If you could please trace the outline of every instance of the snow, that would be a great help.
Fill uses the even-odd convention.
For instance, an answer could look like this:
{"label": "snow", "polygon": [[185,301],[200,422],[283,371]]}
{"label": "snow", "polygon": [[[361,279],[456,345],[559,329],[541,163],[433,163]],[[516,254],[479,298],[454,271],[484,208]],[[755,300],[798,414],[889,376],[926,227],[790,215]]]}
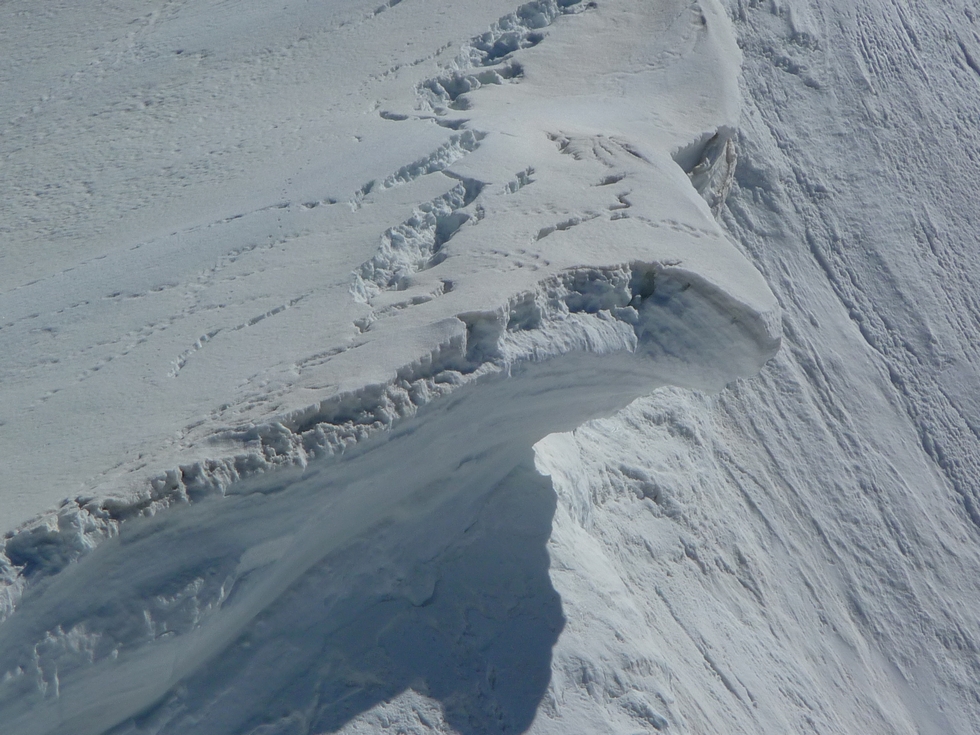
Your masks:
{"label": "snow", "polygon": [[[446,31],[429,10],[399,5],[379,14],[356,8],[332,11],[289,43],[303,46],[265,64],[266,44],[281,41],[279,25],[265,26],[266,11],[244,14],[218,35],[175,8],[152,18],[152,33],[128,50],[136,62],[77,80],[49,115],[61,138],[79,137],[75,154],[35,161],[32,181],[70,177],[97,146],[109,162],[94,182],[90,210],[64,238],[27,201],[10,216],[27,251],[39,241],[51,273],[31,281],[34,266],[20,265],[26,281],[5,292],[1,306],[10,356],[5,362],[4,475],[10,479],[1,524],[13,527],[71,495],[98,496],[142,487],[166,467],[215,458],[206,442],[216,431],[305,410],[333,393],[351,393],[387,381],[449,339],[441,321],[463,313],[493,312],[563,269],[647,262],[685,269],[710,280],[760,315],[773,310],[771,297],[755,271],[736,253],[670,159],[670,152],[731,120],[737,107],[733,40],[709,30],[700,42],[689,11],[674,9],[681,42],[700,51],[670,65],[661,60],[674,41],[664,8],[637,18],[629,7],[611,15],[594,13],[582,3],[539,2],[496,23],[509,27],[555,21],[565,33],[520,53],[523,75],[504,84],[487,84],[469,94],[466,130],[435,125],[429,81],[444,73],[513,63],[482,57],[469,45],[432,44],[441,53],[419,58],[413,44],[398,63],[390,61],[391,47]],[[561,82],[569,47],[610,37],[638,49],[636,58],[616,67],[618,92],[601,82],[611,63],[600,56],[576,78]],[[145,150],[113,155],[114,139],[89,128],[119,87],[137,120],[116,122],[129,136],[143,135]],[[133,242],[122,210],[146,207],[144,182],[166,189],[141,225],[157,236]],[[287,76],[314,61],[325,68],[345,67],[342,83],[303,74],[287,85],[261,84],[255,75]],[[186,151],[173,166],[174,187],[141,169],[171,145]],[[374,23],[379,58],[365,61],[350,51]],[[228,138],[228,126],[243,125],[241,151],[224,159],[215,141]],[[686,82],[652,105],[634,105],[632,95],[650,99],[665,79]],[[474,42],[485,43],[485,11],[470,18]],[[591,241],[602,222],[614,228],[599,255]],[[257,30],[247,50],[236,27],[248,16]],[[44,462],[29,461],[40,445],[67,447]],[[116,167],[141,181],[137,190],[113,181]],[[140,84],[164,98],[159,102],[131,100]],[[187,52],[207,43],[206,55],[185,70]],[[510,184],[530,168],[529,185],[510,197]],[[719,80],[693,94],[685,77]],[[197,96],[212,87],[223,89],[214,103],[200,102]],[[608,188],[594,186],[611,173],[625,178]],[[268,148],[273,137],[296,153]],[[234,111],[258,96],[248,116]],[[454,238],[447,256],[438,240]],[[197,103],[213,110],[201,120]],[[252,73],[235,86],[243,66]],[[270,183],[255,185],[256,170]],[[699,72],[722,65],[724,74]]]}
{"label": "snow", "polygon": [[155,9],[3,6],[3,148],[0,273],[0,526],[7,529],[0,566],[0,731],[34,733],[616,732],[972,732],[978,708],[978,481],[976,245],[980,16],[956,1],[913,9],[887,2],[713,1],[355,2],[264,4],[166,3]]}

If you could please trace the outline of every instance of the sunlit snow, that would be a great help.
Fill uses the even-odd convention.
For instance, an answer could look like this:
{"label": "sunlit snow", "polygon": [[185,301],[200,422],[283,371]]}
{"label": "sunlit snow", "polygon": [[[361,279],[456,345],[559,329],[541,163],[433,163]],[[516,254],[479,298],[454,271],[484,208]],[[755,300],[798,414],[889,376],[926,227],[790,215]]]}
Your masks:
{"label": "sunlit snow", "polygon": [[980,307],[975,297],[980,180],[980,13],[959,0],[921,7],[880,0],[599,0],[398,0],[177,2],[148,6],[5,3],[0,11],[0,529],[0,732],[4,735],[430,733],[972,733],[980,716],[980,353]]}

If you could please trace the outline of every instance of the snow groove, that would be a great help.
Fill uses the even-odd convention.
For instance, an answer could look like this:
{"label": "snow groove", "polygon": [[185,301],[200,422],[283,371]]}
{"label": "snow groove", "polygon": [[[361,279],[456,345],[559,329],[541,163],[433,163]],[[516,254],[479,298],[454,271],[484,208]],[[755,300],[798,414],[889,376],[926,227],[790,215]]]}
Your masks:
{"label": "snow groove", "polygon": [[391,8],[397,6],[403,0],[385,0],[385,2],[374,10],[371,17],[377,16]]}
{"label": "snow groove", "polygon": [[534,168],[530,166],[524,170],[519,172],[515,175],[515,179],[509,182],[505,186],[506,193],[513,194],[534,182],[533,176],[535,172]]}
{"label": "snow groove", "polygon": [[426,156],[402,167],[385,177],[380,183],[375,180],[365,183],[349,199],[350,208],[355,211],[361,207],[364,199],[376,189],[384,190],[405,184],[429,174],[443,171],[462,158],[477,149],[485,136],[481,131],[465,130],[460,133],[452,135],[448,141]]}
{"label": "snow groove", "polygon": [[464,96],[468,93],[487,85],[500,85],[509,80],[520,78],[523,74],[523,68],[518,62],[510,61],[496,67],[474,72],[455,71],[423,82],[419,89],[424,106],[438,114],[445,114],[450,110],[467,110],[470,106],[469,100]]}
{"label": "snow groove", "polygon": [[466,110],[470,106],[465,94],[486,85],[499,85],[523,75],[523,66],[509,58],[514,52],[535,46],[545,38],[542,30],[564,15],[576,14],[597,6],[594,2],[584,3],[580,0],[536,0],[519,7],[516,11],[500,18],[484,33],[471,39],[461,50],[446,73],[423,82],[417,87],[422,106],[439,114],[445,114],[450,110]]}
{"label": "snow groove", "polygon": [[412,274],[436,265],[444,259],[445,254],[440,250],[471,217],[461,210],[473,202],[483,188],[483,183],[465,178],[443,196],[417,207],[410,219],[384,232],[378,253],[355,271],[351,288],[354,299],[364,304],[384,290],[404,290],[409,287]]}
{"label": "snow groove", "polygon": [[600,217],[599,213],[587,213],[580,216],[575,216],[562,221],[553,225],[541,228],[535,238],[536,241],[540,241],[557,231],[565,231],[584,223]]}

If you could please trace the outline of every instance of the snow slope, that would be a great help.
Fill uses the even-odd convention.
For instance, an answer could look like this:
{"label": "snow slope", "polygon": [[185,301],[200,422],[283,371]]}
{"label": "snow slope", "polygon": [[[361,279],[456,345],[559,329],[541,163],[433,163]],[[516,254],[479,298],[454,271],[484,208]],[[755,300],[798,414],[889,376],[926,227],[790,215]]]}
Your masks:
{"label": "snow slope", "polygon": [[[432,553],[443,553],[499,488],[534,473],[530,448],[539,438],[614,410],[665,382],[710,390],[757,371],[778,347],[778,310],[759,273],[738,253],[711,214],[732,178],[731,135],[737,117],[737,50],[720,7],[608,5],[540,0],[488,21],[474,12],[463,45],[431,41],[444,30],[433,7],[321,8],[281,57],[266,63],[267,43],[282,43],[290,10],[271,23],[262,9],[241,13],[219,32],[200,22],[200,8],[165,7],[129,38],[121,60],[96,49],[91,76],[75,71],[57,106],[31,112],[74,144],[17,150],[34,179],[90,173],[90,147],[99,148],[112,164],[94,172],[86,212],[76,212],[74,187],[55,190],[48,220],[16,174],[10,178],[14,238],[40,243],[38,260],[11,257],[25,281],[5,291],[5,447],[10,481],[7,523],[51,505],[81,478],[83,491],[5,537],[2,711],[11,732],[100,733],[139,714],[197,675],[209,681],[265,613],[282,610],[283,596],[365,540],[436,521],[445,526]],[[242,121],[246,136],[227,165],[213,148],[243,96],[282,92],[261,80],[312,63],[345,67],[339,81],[316,80],[334,107],[305,106],[273,105]],[[182,710],[161,725],[187,732],[189,717],[208,731],[252,727],[270,715],[244,684],[226,712],[205,717]],[[303,148],[272,188],[251,181],[275,153],[254,136],[282,127],[284,144]],[[154,145],[192,148],[191,160],[158,173]],[[31,460],[38,443],[71,448],[43,464]],[[90,128],[90,118],[129,112],[108,131]],[[147,205],[146,195],[161,208],[145,221],[126,213]],[[582,49],[615,45],[625,56],[581,55]],[[144,139],[145,148],[115,149],[120,134]],[[298,673],[288,664],[265,680],[287,682]],[[319,625],[323,605],[313,603],[300,614]],[[12,140],[37,127],[14,117]],[[124,172],[148,188],[135,191],[113,177]],[[370,36],[378,57],[352,54]],[[128,243],[136,226],[161,235]],[[427,56],[410,48],[429,35]],[[580,61],[577,75],[563,73],[570,58]]]}
{"label": "snow slope", "polygon": [[460,3],[405,1],[373,4],[168,3],[134,22],[126,8],[52,7],[47,16],[4,6],[4,186],[2,319],[3,523],[6,535],[0,642],[0,722],[13,733],[642,732],[973,732],[978,713],[976,305],[973,297],[977,176],[978,20],[968,6],[763,2],[716,2]]}
{"label": "snow slope", "polygon": [[973,733],[980,722],[980,565],[977,372],[980,317],[976,300],[980,173],[980,75],[980,15],[971,3],[809,2],[731,2],[742,55],[744,99],[736,176],[722,221],[766,276],[783,308],[783,348],[760,375],[708,399],[673,390],[640,400],[620,415],[538,444],[539,462],[552,473],[559,499],[550,551],[568,625],[556,644],[551,689],[557,702],[555,722],[540,717],[532,731],[575,732],[631,731],[651,710],[680,732]]}
{"label": "snow slope", "polygon": [[[228,21],[221,6],[169,6],[149,18],[118,61],[108,50],[89,51],[88,66],[69,75],[65,91],[11,124],[10,229],[21,247],[7,249],[4,272],[24,278],[4,293],[4,474],[9,482],[2,524],[11,528],[72,494],[100,495],[128,484],[136,488],[166,467],[216,456],[208,442],[218,430],[302,413],[326,398],[392,380],[396,372],[462,336],[459,314],[496,312],[555,275],[575,267],[631,267],[634,262],[691,273],[759,315],[773,308],[761,279],[733,250],[669,154],[698,155],[701,139],[734,120],[737,108],[735,47],[723,27],[713,31],[685,4],[595,14],[582,3],[535,3],[511,18],[504,3],[450,21],[434,8],[400,4],[380,11],[329,3],[306,16],[304,3],[268,22],[268,10],[240,10]],[[605,60],[600,53],[571,78],[561,68],[587,44],[635,47],[635,58]],[[84,174],[93,178],[85,212],[65,215],[61,207],[81,206],[73,188]],[[479,46],[503,42],[532,47],[504,58]],[[36,201],[43,180],[65,181],[43,209]],[[34,461],[39,444],[67,448],[44,462]],[[54,83],[43,65],[29,91]],[[13,41],[36,53],[29,27]],[[267,59],[269,45],[283,44],[282,58]],[[221,154],[231,137],[239,139],[235,153]],[[115,180],[120,171],[140,182],[138,186]],[[285,84],[263,83],[263,75],[285,77]],[[124,134],[141,144],[119,149]],[[312,66],[333,70],[324,77],[310,72]],[[363,59],[354,49],[378,49]]]}

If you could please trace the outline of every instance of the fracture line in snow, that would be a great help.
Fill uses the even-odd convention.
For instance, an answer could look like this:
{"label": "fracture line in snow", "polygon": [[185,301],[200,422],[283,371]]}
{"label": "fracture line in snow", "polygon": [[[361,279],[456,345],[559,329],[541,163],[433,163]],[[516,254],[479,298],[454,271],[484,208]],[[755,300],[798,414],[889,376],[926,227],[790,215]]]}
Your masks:
{"label": "fracture line in snow", "polygon": [[542,30],[564,15],[576,14],[595,7],[595,2],[584,3],[580,0],[536,0],[519,7],[516,11],[500,18],[484,33],[471,39],[461,50],[446,73],[422,82],[417,89],[422,107],[444,115],[450,110],[465,110],[470,107],[465,94],[486,85],[499,85],[523,76],[523,66],[510,58],[514,52],[535,46],[545,38]]}
{"label": "fracture line in snow", "polygon": [[362,185],[349,199],[349,204],[353,212],[360,208],[364,199],[375,190],[381,191],[408,183],[428,174],[444,171],[454,163],[476,149],[486,134],[478,131],[466,130],[458,134],[451,136],[449,140],[434,151],[426,156],[404,166],[387,176],[380,182],[373,180]]}
{"label": "fracture line in snow", "polygon": [[445,258],[442,248],[470,218],[469,214],[461,211],[474,201],[483,187],[483,183],[468,179],[464,179],[442,196],[417,207],[411,218],[384,233],[378,253],[355,272],[350,291],[358,302],[366,302],[383,290],[405,290],[412,274],[436,265]]}

